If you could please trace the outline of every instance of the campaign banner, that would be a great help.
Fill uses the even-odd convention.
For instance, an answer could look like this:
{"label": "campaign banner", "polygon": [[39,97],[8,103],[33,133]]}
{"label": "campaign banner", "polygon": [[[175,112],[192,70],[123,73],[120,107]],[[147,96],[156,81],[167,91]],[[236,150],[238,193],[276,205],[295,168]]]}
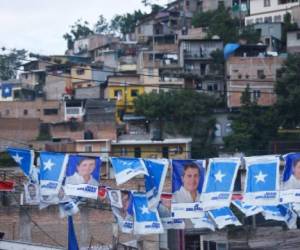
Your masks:
{"label": "campaign banner", "polygon": [[161,194],[163,189],[163,187],[167,173],[169,162],[167,159],[144,159],[144,163],[147,169],[149,175],[145,175],[144,177],[145,183],[146,195],[148,199],[148,202],[149,208],[156,208],[158,204],[160,201]]}
{"label": "campaign banner", "polygon": [[205,160],[172,160],[172,203],[171,210],[173,218],[184,219],[194,218],[198,218],[203,211],[200,200],[202,189],[203,184],[205,176]]}
{"label": "campaign banner", "polygon": [[138,175],[148,175],[148,172],[143,160],[144,159],[138,158],[128,158],[110,157],[110,161],[112,165],[114,172],[117,184],[118,185],[120,185],[126,182],[132,178]]}
{"label": "campaign banner", "polygon": [[283,174],[280,191],[280,199],[282,203],[288,203],[292,202],[299,203],[300,201],[300,153],[289,153],[283,157],[285,162],[285,166],[284,169]]}
{"label": "campaign banner", "polygon": [[185,227],[185,223],[183,219],[177,219],[172,217],[171,209],[172,195],[169,195],[163,194],[157,208],[163,227],[165,230],[172,229],[184,229]]}
{"label": "campaign banner", "polygon": [[210,216],[213,220],[217,226],[218,229],[221,229],[227,226],[228,225],[233,225],[238,226],[242,225],[237,218],[233,213],[229,207],[225,207],[223,208],[217,209],[209,211],[208,212]]}
{"label": "campaign banner", "polygon": [[66,167],[68,160],[68,154],[55,153],[49,152],[41,152],[40,155],[40,162],[41,166],[40,171],[40,195],[42,196],[57,195],[62,185],[62,182],[64,178],[65,174]]}
{"label": "campaign banner", "polygon": [[121,208],[123,207],[122,202],[122,195],[120,190],[116,190],[112,189],[110,190],[108,190],[108,195],[110,200],[111,206],[118,207],[116,208]]}
{"label": "campaign banner", "polygon": [[68,196],[66,194],[64,190],[64,186],[60,186],[62,187],[60,188],[58,194],[46,195],[41,195],[40,198],[40,202],[45,204],[41,204],[40,208],[43,208],[48,206],[48,205],[64,203],[69,202],[71,198]]}
{"label": "campaign banner", "polygon": [[246,174],[245,186],[243,200],[246,204],[257,205],[279,205],[279,170],[280,160],[278,156],[259,156],[257,157],[245,157],[246,169],[247,173]]}
{"label": "campaign banner", "polygon": [[205,211],[225,207],[229,207],[230,205],[234,184],[240,164],[240,158],[214,158],[209,160],[209,164],[207,173],[201,197],[202,206]]}
{"label": "campaign banner", "polygon": [[[112,194],[115,193],[112,191],[117,191],[118,197],[118,201],[116,201],[116,197],[109,195],[110,200],[112,209],[112,211],[115,217],[117,222],[120,229],[123,233],[132,233],[133,231],[133,213],[131,212],[132,200],[132,196],[130,191],[124,191],[116,190],[112,189],[112,190],[107,191]],[[121,204],[118,202],[121,201]]]}
{"label": "campaign banner", "polygon": [[133,193],[133,199],[134,221],[134,233],[137,234],[152,234],[163,233],[163,228],[157,209],[152,209],[151,211],[148,207],[148,202],[147,198],[145,194],[137,193]]}
{"label": "campaign banner", "polygon": [[208,212],[204,212],[202,216],[199,218],[190,219],[193,225],[193,228],[198,229],[208,229],[212,231],[215,231],[215,225],[211,218],[209,217]]}
{"label": "campaign banner", "polygon": [[39,186],[38,184],[32,183],[24,183],[24,187],[25,199],[26,204],[34,205],[38,205],[40,201]]}
{"label": "campaign banner", "polygon": [[98,195],[98,190],[100,173],[101,161],[99,157],[95,157],[76,155],[70,155],[66,172],[65,191],[67,195],[74,196],[84,197],[88,198],[97,199]]}
{"label": "campaign banner", "polygon": [[257,206],[249,205],[239,200],[235,200],[231,203],[237,208],[247,217],[255,215],[262,212],[263,210],[263,208],[259,206]]}

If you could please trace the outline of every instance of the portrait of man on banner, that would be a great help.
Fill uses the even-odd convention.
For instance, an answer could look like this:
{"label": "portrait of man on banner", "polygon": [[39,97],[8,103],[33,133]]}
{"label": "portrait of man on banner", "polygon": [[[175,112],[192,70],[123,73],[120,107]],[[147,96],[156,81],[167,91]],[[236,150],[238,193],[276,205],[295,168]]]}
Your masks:
{"label": "portrait of man on banner", "polygon": [[285,157],[285,168],[283,173],[282,186],[282,190],[300,189],[300,154],[298,153],[296,154],[290,154]]}
{"label": "portrait of man on banner", "polygon": [[25,196],[25,200],[27,204],[33,204],[31,205],[38,204],[40,200],[39,187],[37,184],[31,183],[25,183],[24,186]]}
{"label": "portrait of man on banner", "polygon": [[203,161],[179,160],[173,160],[172,163],[173,168],[172,181],[172,192],[173,194],[172,203],[191,203],[200,202],[200,197],[205,176],[205,170],[203,165]]}
{"label": "portrait of man on banner", "polygon": [[67,171],[66,184],[70,184],[74,185],[81,184],[87,184],[97,186],[99,185],[99,180],[98,182],[99,174],[99,162],[97,165],[97,159],[95,158],[86,157],[78,156],[70,156],[69,162],[68,164]]}

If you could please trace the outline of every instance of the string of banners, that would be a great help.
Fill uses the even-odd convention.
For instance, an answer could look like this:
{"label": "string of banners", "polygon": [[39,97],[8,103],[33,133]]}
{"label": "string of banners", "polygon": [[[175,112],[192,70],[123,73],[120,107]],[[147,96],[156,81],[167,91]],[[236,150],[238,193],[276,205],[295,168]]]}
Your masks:
{"label": "string of banners", "polygon": [[[296,228],[297,216],[300,216],[300,153],[292,153],[282,156],[277,155],[236,158],[214,158],[207,160],[178,160],[111,157],[110,161],[113,168],[117,185],[123,184],[135,177],[143,175],[145,191],[141,192],[130,190],[113,189],[108,186],[99,190],[101,161],[100,157],[96,157],[49,152],[40,152],[37,164],[34,164],[35,154],[33,150],[14,148],[10,148],[6,150],[20,167],[28,180],[24,185],[26,204],[39,205],[40,209],[56,203],[59,207],[61,217],[75,215],[79,210],[79,205],[89,199],[98,199],[100,195],[104,199],[108,199],[112,210],[120,229],[123,233],[146,234],[161,233],[165,230],[191,228],[215,230],[231,225],[241,226],[240,222],[231,209],[230,204],[247,217],[261,213],[266,220],[282,221],[291,229]],[[246,171],[243,191],[237,200],[233,198],[234,185],[240,166],[245,166]],[[167,173],[170,167],[172,175],[172,194],[162,193]],[[284,171],[280,173],[280,160],[284,159]]]}

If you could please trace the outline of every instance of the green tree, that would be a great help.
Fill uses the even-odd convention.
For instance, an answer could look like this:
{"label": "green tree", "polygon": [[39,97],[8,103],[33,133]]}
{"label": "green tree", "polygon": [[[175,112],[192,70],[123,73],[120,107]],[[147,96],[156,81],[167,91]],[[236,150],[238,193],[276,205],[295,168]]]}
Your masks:
{"label": "green tree", "polygon": [[211,143],[212,143],[214,132],[215,120],[212,115],[215,104],[214,98],[205,94],[190,90],[181,90],[179,91],[174,91],[144,94],[138,97],[135,101],[135,109],[137,114],[143,115],[152,122],[158,122],[161,130],[166,134],[188,136],[193,138],[192,147],[192,157],[216,156],[216,152]]}
{"label": "green tree", "polygon": [[97,34],[108,33],[110,30],[109,24],[104,16],[101,14],[98,19],[96,23],[94,28],[94,32]]}
{"label": "green tree", "polygon": [[259,30],[254,29],[254,27],[252,26],[245,26],[247,27],[243,27],[241,30],[239,37],[240,38],[247,41],[248,44],[256,44],[260,41],[260,37],[261,35]]}
{"label": "green tree", "polygon": [[289,54],[287,59],[283,65],[282,69],[278,72],[280,77],[278,77],[276,82],[275,91],[277,95],[277,101],[275,106],[278,113],[278,119],[280,119],[280,125],[284,128],[296,128],[300,123],[300,61],[300,55],[296,54]]}
{"label": "green tree", "polygon": [[80,19],[78,19],[71,27],[71,28],[70,32],[64,34],[63,37],[67,42],[68,49],[73,49],[75,40],[86,37],[89,35],[94,34],[93,30],[89,27],[89,23],[87,21],[83,21]]}
{"label": "green tree", "polygon": [[18,70],[19,70],[21,65],[22,65],[24,59],[26,59],[26,54],[28,53],[24,50],[20,50],[14,49],[9,53],[0,55],[0,79],[3,80],[15,79],[17,75]]}
{"label": "green tree", "polygon": [[238,114],[231,116],[232,124],[232,134],[224,138],[225,146],[226,149],[231,152],[236,152],[236,151],[245,153],[247,155],[260,154],[264,154],[268,153],[268,148],[270,140],[276,138],[277,134],[277,130],[279,122],[276,112],[273,107],[261,107],[257,104],[255,100],[251,102],[251,93],[248,85],[245,91],[242,95],[241,100],[242,106]]}
{"label": "green tree", "polygon": [[239,34],[239,19],[231,17],[229,9],[225,9],[225,7],[221,5],[218,9],[214,11],[200,12],[194,15],[192,22],[193,26],[198,27],[207,27],[207,34],[208,38],[212,38],[214,35],[218,35],[223,40],[225,44],[229,42],[236,42],[238,38]]}
{"label": "green tree", "polygon": [[297,29],[298,27],[297,23],[292,23],[292,18],[291,14],[287,12],[284,16],[284,19],[282,29],[282,36],[281,40],[283,43],[283,50],[285,51],[286,48],[287,34],[288,31]]}

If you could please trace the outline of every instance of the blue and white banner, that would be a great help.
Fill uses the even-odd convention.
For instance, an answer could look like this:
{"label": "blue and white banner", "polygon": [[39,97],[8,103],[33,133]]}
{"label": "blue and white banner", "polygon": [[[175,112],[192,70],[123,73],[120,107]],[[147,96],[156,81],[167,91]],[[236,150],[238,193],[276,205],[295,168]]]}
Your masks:
{"label": "blue and white banner", "polygon": [[245,157],[246,168],[247,174],[246,172],[245,188],[243,200],[246,204],[257,205],[279,205],[279,170],[280,160],[278,156],[259,156],[257,157]]}
{"label": "blue and white banner", "polygon": [[62,184],[65,174],[65,172],[68,160],[68,154],[55,153],[45,152],[41,152],[40,155],[41,168],[40,171],[40,192],[41,196],[45,195],[45,196],[58,194]]}
{"label": "blue and white banner", "polygon": [[33,173],[33,171],[35,167],[34,164],[34,152],[33,150],[25,149],[11,148],[7,148],[7,151],[9,154],[20,167],[22,170],[25,176],[27,176],[30,180]]}
{"label": "blue and white banner", "polygon": [[208,212],[210,216],[214,221],[217,226],[218,229],[221,229],[228,225],[233,225],[238,226],[242,225],[237,218],[230,209],[231,208],[225,207],[223,208],[217,209],[209,211]]}
{"label": "blue and white banner", "polygon": [[211,218],[209,217],[208,212],[205,212],[200,218],[192,219],[191,218],[192,225],[193,223],[193,228],[200,229],[210,229],[211,231],[215,231],[215,225]]}
{"label": "blue and white banner", "polygon": [[285,164],[284,170],[283,173],[281,189],[280,194],[281,202],[283,203],[287,203],[294,202],[299,203],[300,201],[300,153],[291,153],[284,156]]}
{"label": "blue and white banner", "polygon": [[148,234],[163,233],[163,228],[157,209],[150,210],[149,211],[147,198],[145,194],[135,193],[133,195],[133,199],[134,219],[135,217],[134,224],[134,233],[137,234]]}
{"label": "blue and white banner", "polygon": [[259,206],[248,205],[243,202],[239,200],[234,200],[236,201],[232,201],[232,204],[236,207],[247,217],[255,215],[262,212],[263,210],[263,208]]}
{"label": "blue and white banner", "polygon": [[2,95],[3,98],[12,97],[12,84],[10,83],[6,83],[8,84],[3,84],[1,85]]}
{"label": "blue and white banner", "polygon": [[194,218],[198,218],[200,213],[203,211],[200,200],[201,193],[204,180],[205,176],[205,160],[172,160],[172,199],[172,217],[182,219]]}
{"label": "blue and white banner", "polygon": [[143,160],[144,159],[138,158],[127,158],[111,157],[110,160],[113,167],[117,184],[118,185],[120,185],[126,182],[132,178],[138,175],[148,175],[148,172]]}
{"label": "blue and white banner", "polygon": [[265,219],[268,220],[272,220],[281,221],[285,222],[289,229],[296,229],[297,227],[296,222],[297,224],[297,214],[293,211],[291,210],[289,205],[280,205],[276,206],[263,206],[263,211],[262,213]]}
{"label": "blue and white banner", "polygon": [[101,161],[99,157],[91,157],[76,155],[71,155],[69,158],[66,174],[65,191],[67,195],[83,197],[97,199],[98,195],[99,178],[100,174]]}
{"label": "blue and white banner", "polygon": [[234,184],[240,164],[240,158],[214,158],[209,160],[209,165],[205,181],[204,183],[203,192],[201,196],[202,205],[204,210],[208,210],[220,208],[225,207],[229,207],[231,201],[232,193],[234,186]]}
{"label": "blue and white banner", "polygon": [[146,195],[148,199],[148,205],[151,210],[151,208],[155,208],[158,206],[163,188],[169,164],[169,161],[166,159],[159,159],[155,160],[145,159],[144,162],[149,174],[144,176],[145,180],[145,183]]}
{"label": "blue and white banner", "polygon": [[[112,211],[114,215],[120,229],[123,233],[132,233],[133,229],[133,220],[132,203],[132,196],[130,191],[123,191],[112,189],[108,191],[110,195],[109,196],[111,204]],[[119,204],[119,200],[117,203],[116,199],[116,195],[114,198],[114,191],[117,191],[121,204]]]}

